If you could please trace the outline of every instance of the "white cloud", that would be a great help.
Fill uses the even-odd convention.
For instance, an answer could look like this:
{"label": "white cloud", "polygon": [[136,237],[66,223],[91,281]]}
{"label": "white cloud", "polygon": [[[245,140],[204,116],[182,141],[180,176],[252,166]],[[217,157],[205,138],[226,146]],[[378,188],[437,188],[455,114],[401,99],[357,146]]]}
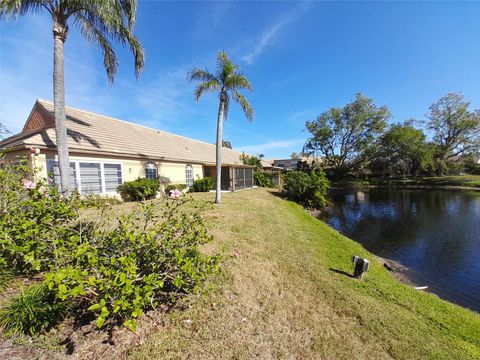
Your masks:
{"label": "white cloud", "polygon": [[275,23],[264,31],[261,35],[256,41],[253,47],[247,54],[242,57],[242,60],[251,65],[262,53],[266,47],[273,44],[275,38],[280,31],[286,26],[300,18],[310,7],[310,2],[305,2],[298,5],[289,13],[281,18]]}

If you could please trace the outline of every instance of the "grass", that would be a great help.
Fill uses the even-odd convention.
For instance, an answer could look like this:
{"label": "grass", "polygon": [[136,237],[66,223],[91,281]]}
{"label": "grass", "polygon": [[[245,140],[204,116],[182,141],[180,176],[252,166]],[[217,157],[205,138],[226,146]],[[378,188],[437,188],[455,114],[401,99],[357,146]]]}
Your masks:
{"label": "grass", "polygon": [[460,175],[456,176],[444,176],[422,177],[391,178],[375,178],[359,180],[350,180],[334,183],[334,186],[341,187],[363,187],[372,185],[377,186],[391,186],[434,187],[451,187],[480,188],[480,175]]}
{"label": "grass", "polygon": [[[263,189],[222,195],[224,203],[208,211],[206,215],[215,237],[212,250],[223,250],[226,255],[223,273],[212,282],[213,290],[206,296],[196,296],[185,311],[179,311],[165,317],[163,328],[130,353],[131,359],[173,359],[182,358],[209,359],[213,358],[248,359],[256,357],[264,359],[390,359],[480,359],[480,315],[399,283],[362,247],[309,215],[298,205],[284,200]],[[350,278],[352,253],[369,258],[373,264],[363,281]],[[212,201],[214,194],[195,194],[199,201]]]}

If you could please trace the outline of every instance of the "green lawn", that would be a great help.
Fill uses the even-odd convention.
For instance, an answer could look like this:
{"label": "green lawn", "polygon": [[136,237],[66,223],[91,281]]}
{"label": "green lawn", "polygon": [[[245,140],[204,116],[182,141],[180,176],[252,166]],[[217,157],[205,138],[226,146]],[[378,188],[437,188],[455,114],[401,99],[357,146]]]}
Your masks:
{"label": "green lawn", "polygon": [[[257,189],[223,195],[224,203],[206,212],[207,219],[213,230],[215,240],[205,251],[223,251],[225,255],[224,271],[214,279],[208,296],[195,296],[186,310],[179,310],[165,317],[163,327],[149,336],[143,345],[130,351],[131,359],[157,358],[228,359],[364,359],[480,359],[480,315],[399,283],[365,249],[309,215],[298,205],[284,200],[266,190]],[[351,254],[357,254],[369,258],[373,264],[364,281],[352,279],[343,272],[351,273]],[[194,195],[200,201],[213,201],[214,194]]]}

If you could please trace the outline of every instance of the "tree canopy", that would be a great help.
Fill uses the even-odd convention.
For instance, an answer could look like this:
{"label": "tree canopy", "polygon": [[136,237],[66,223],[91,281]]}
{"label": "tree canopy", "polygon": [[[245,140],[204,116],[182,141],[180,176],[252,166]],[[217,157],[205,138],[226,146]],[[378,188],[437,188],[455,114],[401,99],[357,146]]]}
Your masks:
{"label": "tree canopy", "polygon": [[385,106],[376,106],[371,99],[361,94],[357,94],[354,101],[338,108],[331,108],[318,116],[316,120],[306,122],[306,130],[311,134],[304,147],[304,152],[323,157],[326,166],[332,169],[337,175],[341,175],[362,164],[366,159],[367,149],[372,145],[387,126],[387,121],[390,117],[390,110]]}
{"label": "tree canopy", "polygon": [[469,107],[470,103],[464,100],[464,96],[460,94],[449,93],[430,106],[427,125],[429,129],[433,132],[433,139],[437,147],[437,155],[439,159],[443,161],[458,157],[459,155],[480,150],[480,110],[469,111]]}

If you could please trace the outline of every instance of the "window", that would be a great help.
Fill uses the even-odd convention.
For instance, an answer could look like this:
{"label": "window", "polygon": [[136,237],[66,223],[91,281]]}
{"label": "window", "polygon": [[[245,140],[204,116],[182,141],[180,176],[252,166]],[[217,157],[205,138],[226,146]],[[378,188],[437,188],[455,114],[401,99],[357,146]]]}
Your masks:
{"label": "window", "polygon": [[[70,164],[70,191],[78,191],[82,194],[102,194],[116,192],[116,188],[123,183],[122,165],[118,163],[86,162],[77,161],[72,161]],[[57,161],[52,160],[47,160],[47,169],[49,176],[49,181],[51,185],[56,185],[60,184],[60,175]]]}
{"label": "window", "polygon": [[122,184],[123,182],[121,165],[119,164],[104,164],[105,191],[108,192],[115,192],[118,186]]}
{"label": "window", "polygon": [[[50,185],[56,185],[54,184],[60,185],[60,173],[58,163],[59,162],[52,160],[47,161],[47,166],[48,180]],[[78,189],[77,173],[76,169],[75,162],[70,162],[70,191],[77,191]]]}
{"label": "window", "polygon": [[150,162],[145,165],[145,175],[147,179],[151,179],[155,180],[158,178],[158,174],[157,167],[155,164]]}
{"label": "window", "polygon": [[186,175],[186,186],[189,187],[193,186],[193,169],[192,165],[186,165],[185,173]]}
{"label": "window", "polygon": [[82,194],[95,194],[102,193],[102,183],[101,168],[100,163],[80,163],[80,172],[81,186],[80,186]]}

